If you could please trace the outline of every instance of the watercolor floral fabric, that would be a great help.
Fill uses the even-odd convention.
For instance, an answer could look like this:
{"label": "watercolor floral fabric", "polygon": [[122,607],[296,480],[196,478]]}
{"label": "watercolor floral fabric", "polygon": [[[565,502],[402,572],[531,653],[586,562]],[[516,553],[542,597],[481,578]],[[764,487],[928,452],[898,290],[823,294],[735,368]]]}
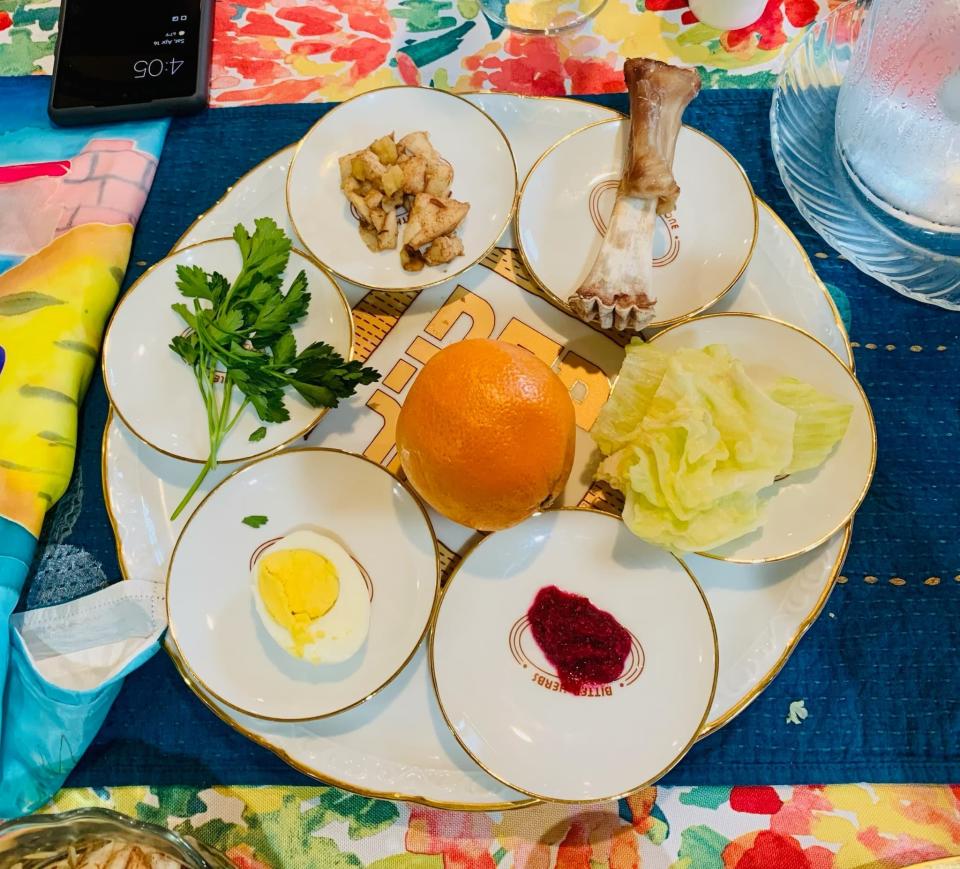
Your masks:
{"label": "watercolor floral fabric", "polygon": [[820,787],[648,788],[626,800],[586,807],[546,805],[499,813],[454,812],[361,797],[332,787],[220,787],[208,789],[126,787],[103,789],[68,789],[61,792],[46,811],[64,811],[85,806],[102,806],[177,830],[225,853],[238,869],[567,869],[851,869],[895,869],[923,861],[960,854],[960,788],[941,786],[877,786],[859,784]]}
{"label": "watercolor floral fabric", "polygon": [[[494,26],[481,12],[481,0],[217,0],[211,102],[214,106],[342,100],[362,91],[393,84],[421,84],[456,90],[501,90],[543,95],[598,93],[623,90],[621,67],[625,57],[644,55],[701,68],[707,84],[718,86],[770,87],[786,46],[812,22],[840,0],[768,0],[759,21],[740,30],[720,31],[699,22],[685,0],[608,0],[596,18],[583,27],[553,38],[522,35]],[[56,0],[0,0],[0,74],[51,73],[58,6]]]}

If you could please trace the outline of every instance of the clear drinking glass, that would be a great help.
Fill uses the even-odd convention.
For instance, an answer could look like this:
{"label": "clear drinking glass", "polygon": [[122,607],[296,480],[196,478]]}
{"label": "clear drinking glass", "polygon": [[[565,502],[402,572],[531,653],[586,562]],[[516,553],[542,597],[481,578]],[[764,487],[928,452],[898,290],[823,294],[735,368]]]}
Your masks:
{"label": "clear drinking glass", "polygon": [[606,0],[481,0],[481,7],[485,15],[496,23],[511,29],[527,33],[549,35],[577,27],[599,12]]}
{"label": "clear drinking glass", "polygon": [[872,0],[839,93],[836,114],[836,138],[839,155],[852,181],[871,202],[889,215],[926,231],[960,233],[960,0]]}

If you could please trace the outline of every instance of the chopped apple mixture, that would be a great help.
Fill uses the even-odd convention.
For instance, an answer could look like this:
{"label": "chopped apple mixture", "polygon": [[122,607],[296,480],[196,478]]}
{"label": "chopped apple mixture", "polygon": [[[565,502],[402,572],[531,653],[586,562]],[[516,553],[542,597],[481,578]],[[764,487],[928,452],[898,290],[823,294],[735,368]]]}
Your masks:
{"label": "chopped apple mixture", "polygon": [[403,206],[407,215],[400,253],[404,270],[419,271],[426,265],[436,266],[448,263],[464,252],[462,241],[454,234],[469,210],[470,204],[452,199],[450,190],[454,175],[453,167],[433,147],[426,132],[412,132],[397,141],[392,133],[376,140],[367,148],[341,157],[339,161],[342,189],[360,220],[359,230],[361,237],[372,252],[395,249],[399,238],[398,210]]}

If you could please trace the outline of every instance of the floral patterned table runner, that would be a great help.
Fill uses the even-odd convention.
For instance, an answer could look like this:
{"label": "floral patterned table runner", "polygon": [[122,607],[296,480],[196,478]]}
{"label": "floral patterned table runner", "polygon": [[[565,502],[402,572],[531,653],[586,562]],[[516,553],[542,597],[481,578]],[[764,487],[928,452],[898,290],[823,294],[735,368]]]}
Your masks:
{"label": "floral patterned table runner", "polygon": [[[514,34],[490,23],[480,11],[480,0],[217,0],[211,102],[215,106],[343,100],[363,90],[394,84],[426,84],[458,90],[501,90],[543,95],[595,93],[624,90],[620,68],[625,57],[644,55],[701,68],[708,86],[770,87],[787,46],[816,18],[827,13],[840,0],[769,0],[757,23],[736,31],[720,31],[699,22],[684,0],[608,0],[596,18],[581,28],[552,38]],[[0,0],[0,75],[51,73],[59,0]]]}
{"label": "floral patterned table runner", "polygon": [[84,806],[108,807],[191,836],[226,853],[239,869],[588,869],[855,869],[896,869],[922,861],[960,854],[960,787],[852,785],[818,787],[648,788],[627,800],[588,807],[546,805],[499,813],[452,812],[367,798],[329,787],[219,787],[208,789],[130,787],[62,790],[47,810],[63,811]]}

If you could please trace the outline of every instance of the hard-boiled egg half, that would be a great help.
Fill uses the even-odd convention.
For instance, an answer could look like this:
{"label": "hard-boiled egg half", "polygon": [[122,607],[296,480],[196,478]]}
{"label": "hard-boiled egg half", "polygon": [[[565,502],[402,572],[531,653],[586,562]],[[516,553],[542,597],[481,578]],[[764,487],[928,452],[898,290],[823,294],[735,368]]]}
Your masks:
{"label": "hard-boiled egg half", "polygon": [[289,654],[315,664],[343,662],[353,656],[362,646],[369,630],[370,610],[370,595],[358,565],[340,543],[329,537],[310,530],[298,530],[278,540],[252,565],[251,578],[256,609],[265,627],[275,641]]}

